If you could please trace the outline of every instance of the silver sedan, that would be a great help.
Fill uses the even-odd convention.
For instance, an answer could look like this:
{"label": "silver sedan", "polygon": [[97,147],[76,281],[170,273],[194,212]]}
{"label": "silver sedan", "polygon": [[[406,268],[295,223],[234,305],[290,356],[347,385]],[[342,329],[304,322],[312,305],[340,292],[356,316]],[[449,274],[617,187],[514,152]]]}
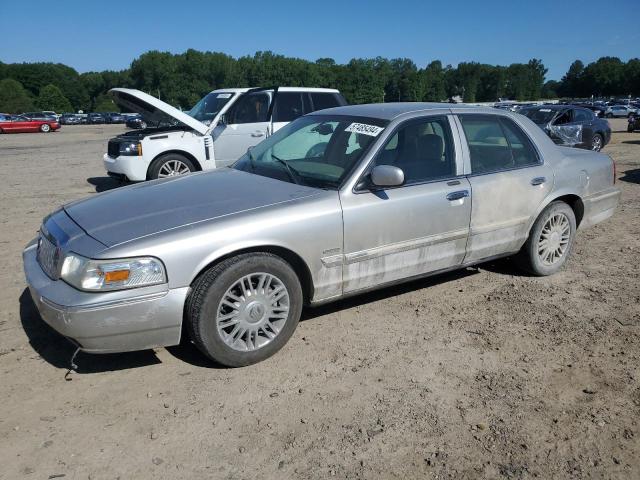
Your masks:
{"label": "silver sedan", "polygon": [[438,104],[402,103],[342,107],[317,112],[294,121],[249,151],[230,168],[134,185],[64,206],[44,220],[39,235],[23,251],[24,268],[31,293],[43,320],[87,352],[118,352],[179,344],[183,330],[205,355],[226,366],[241,366],[261,361],[278,351],[294,333],[304,305],[323,303],[411,279],[455,269],[509,255],[526,271],[535,275],[550,275],[562,268],[570,255],[577,230],[609,218],[619,202],[613,161],[605,154],[556,146],[541,129],[522,115],[494,109]]}

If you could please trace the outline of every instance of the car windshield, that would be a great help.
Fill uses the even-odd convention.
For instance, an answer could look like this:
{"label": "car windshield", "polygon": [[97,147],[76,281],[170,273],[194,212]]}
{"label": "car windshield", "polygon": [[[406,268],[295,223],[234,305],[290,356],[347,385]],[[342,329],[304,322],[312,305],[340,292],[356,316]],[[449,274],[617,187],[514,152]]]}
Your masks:
{"label": "car windshield", "polygon": [[533,109],[529,108],[527,109],[523,109],[518,113],[525,115],[535,123],[540,125],[549,123],[553,118],[557,112],[556,110],[545,108]]}
{"label": "car windshield", "polygon": [[234,96],[234,93],[219,93],[211,92],[203,98],[187,113],[192,117],[208,125],[229,100]]}
{"label": "car windshield", "polygon": [[290,123],[256,146],[251,148],[234,164],[233,168],[268,177],[312,187],[334,190],[338,189],[389,122],[383,120],[363,117],[329,115],[304,116]]}

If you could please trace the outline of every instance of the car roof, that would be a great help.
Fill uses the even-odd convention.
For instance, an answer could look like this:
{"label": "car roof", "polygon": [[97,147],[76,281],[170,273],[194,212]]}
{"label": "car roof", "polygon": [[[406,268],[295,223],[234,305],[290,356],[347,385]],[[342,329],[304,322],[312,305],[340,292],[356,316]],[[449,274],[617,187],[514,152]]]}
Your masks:
{"label": "car roof", "polygon": [[500,110],[489,107],[476,106],[465,104],[439,103],[413,102],[399,102],[397,103],[384,103],[370,104],[352,105],[336,107],[314,112],[310,115],[343,115],[358,116],[382,119],[383,120],[392,120],[403,115],[412,113],[445,110],[449,111],[458,110],[461,112],[470,111],[481,113],[497,114]]}
{"label": "car roof", "polygon": [[[335,89],[325,88],[299,87],[294,87],[280,86],[277,91],[305,92],[318,93],[339,93],[339,90]],[[258,87],[245,87],[241,88],[229,88],[217,89],[210,92],[211,93],[243,93],[248,91],[254,88],[260,88]]]}

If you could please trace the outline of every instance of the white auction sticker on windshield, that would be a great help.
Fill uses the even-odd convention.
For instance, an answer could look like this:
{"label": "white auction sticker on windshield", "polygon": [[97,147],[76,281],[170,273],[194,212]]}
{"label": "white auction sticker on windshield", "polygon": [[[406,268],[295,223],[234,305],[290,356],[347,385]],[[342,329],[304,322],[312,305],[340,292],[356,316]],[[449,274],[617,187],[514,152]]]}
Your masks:
{"label": "white auction sticker on windshield", "polygon": [[217,98],[229,98],[233,95],[230,93],[221,93],[217,95]]}
{"label": "white auction sticker on windshield", "polygon": [[346,132],[350,132],[355,133],[362,134],[374,137],[378,136],[383,129],[384,128],[372,125],[358,123],[353,123],[345,129]]}

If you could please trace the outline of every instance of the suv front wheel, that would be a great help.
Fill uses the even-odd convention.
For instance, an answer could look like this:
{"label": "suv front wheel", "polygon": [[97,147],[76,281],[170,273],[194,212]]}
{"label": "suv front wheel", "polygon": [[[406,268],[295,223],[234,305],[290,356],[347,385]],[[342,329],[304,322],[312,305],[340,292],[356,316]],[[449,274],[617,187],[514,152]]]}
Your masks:
{"label": "suv front wheel", "polygon": [[196,171],[196,168],[191,160],[180,154],[169,153],[158,157],[151,165],[148,172],[148,179],[151,180],[189,174],[190,173]]}

